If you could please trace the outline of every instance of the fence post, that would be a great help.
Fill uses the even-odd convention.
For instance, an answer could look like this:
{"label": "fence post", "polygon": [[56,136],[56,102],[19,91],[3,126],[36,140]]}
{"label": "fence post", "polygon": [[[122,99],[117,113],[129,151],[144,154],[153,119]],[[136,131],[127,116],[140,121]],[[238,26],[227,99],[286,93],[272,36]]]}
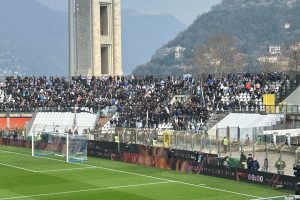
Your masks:
{"label": "fence post", "polygon": [[217,128],[216,131],[216,143],[217,149],[218,157],[221,157],[221,141],[219,139],[219,128]]}
{"label": "fence post", "polygon": [[231,140],[230,136],[231,138],[231,133],[229,125],[228,127],[227,125],[226,136],[228,139],[228,150],[226,151],[229,151],[229,155],[231,158]]}
{"label": "fence post", "polygon": [[241,141],[240,136],[240,127],[238,125],[237,130],[237,135],[238,139],[238,143],[239,145]]}
{"label": "fence post", "polygon": [[137,137],[138,131],[134,131],[135,133],[135,144],[137,144]]}
{"label": "fence post", "polygon": [[255,157],[255,146],[256,142],[255,131],[256,128],[252,128],[252,145],[253,157]]}
{"label": "fence post", "polygon": [[211,146],[212,142],[211,144],[211,139],[209,137],[209,153],[211,154],[212,153]]}
{"label": "fence post", "polygon": [[192,135],[191,146],[193,152],[194,150],[194,138],[195,134]]}
{"label": "fence post", "polygon": [[187,146],[186,137],[187,132],[186,134],[185,132],[183,140],[185,148],[185,150],[187,150]]}
{"label": "fence post", "polygon": [[178,142],[178,133],[175,132],[175,146],[177,150]]}

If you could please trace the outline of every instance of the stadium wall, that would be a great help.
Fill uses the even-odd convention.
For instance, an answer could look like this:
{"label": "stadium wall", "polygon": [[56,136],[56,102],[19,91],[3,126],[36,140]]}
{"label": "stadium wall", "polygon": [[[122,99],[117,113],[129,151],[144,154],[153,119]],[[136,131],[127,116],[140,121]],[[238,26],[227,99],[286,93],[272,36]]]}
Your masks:
{"label": "stadium wall", "polygon": [[[118,144],[113,142],[95,141],[89,141],[88,148],[88,156],[98,158],[124,162],[144,166],[154,167],[181,172],[193,173],[196,175],[205,175],[228,179],[255,184],[275,187],[278,185],[282,185],[284,189],[295,190],[297,182],[300,182],[300,179],[290,176],[276,174],[257,171],[252,171],[236,168],[232,168],[221,166],[216,158],[217,155],[213,154],[203,154],[204,158],[204,162],[202,164],[193,162],[194,151],[175,150],[171,157],[168,156],[170,149],[131,144],[129,148],[127,144]],[[30,148],[31,146],[30,141],[4,138],[0,138],[0,145],[15,146],[15,147]],[[119,147],[120,152],[117,151]]]}
{"label": "stadium wall", "polygon": [[15,117],[17,118],[11,117],[8,118],[6,117],[2,118],[0,118],[0,127],[1,129],[10,128],[16,128],[20,129],[24,128],[27,122],[31,121],[32,118],[30,117]]}
{"label": "stadium wall", "polygon": [[211,176],[255,184],[275,187],[278,185],[282,185],[284,189],[295,190],[296,185],[300,180],[292,176],[281,175],[257,171],[253,171],[237,168],[231,168],[218,165],[220,160],[216,159],[218,155],[212,154],[203,154],[205,163],[201,164],[193,162],[194,151],[175,150],[174,156],[170,158],[167,157],[169,149],[158,147],[149,147],[142,145],[131,144],[132,146],[129,150],[125,144],[120,144],[120,154],[117,150],[118,148],[118,144],[113,142],[89,141],[88,156],[93,157],[118,161],[145,166],[154,167],[171,170],[179,172],[194,173],[194,174]]}

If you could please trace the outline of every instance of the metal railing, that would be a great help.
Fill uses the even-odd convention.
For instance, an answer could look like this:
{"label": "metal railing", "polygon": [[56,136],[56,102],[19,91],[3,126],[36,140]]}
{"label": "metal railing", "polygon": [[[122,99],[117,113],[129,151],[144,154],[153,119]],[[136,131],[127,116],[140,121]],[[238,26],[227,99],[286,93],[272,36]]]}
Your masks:
{"label": "metal railing", "polygon": [[[280,140],[279,138],[275,146],[269,138],[262,138],[257,134],[262,130],[256,129],[238,129],[236,126],[229,129],[232,133],[229,137],[229,141],[228,146],[224,146],[224,138],[227,134],[225,130],[219,129],[217,135],[213,136],[203,132],[199,133],[194,133],[187,131],[175,131],[167,130],[145,129],[114,128],[91,133],[94,140],[101,141],[115,142],[115,136],[118,136],[119,142],[126,143],[139,144],[149,146],[153,146],[153,140],[156,140],[155,146],[178,149],[180,150],[199,151],[205,153],[217,154],[219,158],[223,158],[228,161],[228,165],[235,167],[240,167],[240,157],[242,149],[246,156],[256,158],[260,165],[259,171],[262,171],[276,173],[282,173],[293,176],[294,175],[293,166],[300,164],[300,144],[294,137],[294,141],[291,146],[285,146],[284,139]],[[277,164],[279,161],[283,161],[285,166]],[[245,165],[246,169],[249,166]]]}
{"label": "metal railing", "polygon": [[[262,131],[256,128],[240,129],[236,127],[232,127],[233,128],[220,129],[216,131],[216,135],[210,135],[207,133],[194,133],[186,131],[175,131],[167,130],[145,129],[115,128],[105,130],[101,129],[98,131],[87,131],[82,134],[89,135],[89,139],[98,141],[115,142],[116,137],[117,135],[119,143],[128,143],[169,148],[172,147],[173,149],[193,151],[198,151],[203,153],[216,154],[220,159],[224,160],[226,165],[232,167],[241,167],[241,162],[240,158],[242,150],[247,158],[251,157],[257,159],[260,165],[259,171],[283,174],[293,176],[294,174],[293,167],[297,165],[300,166],[300,137],[294,137],[290,143],[291,145],[287,144],[286,137],[278,137],[275,144],[272,140],[272,137],[266,136],[262,137],[258,134]],[[0,136],[1,137],[15,138],[12,134],[6,134],[4,131]],[[228,145],[225,145],[224,141],[224,137],[227,137],[228,141]],[[16,138],[25,139],[26,136],[19,135]],[[57,127],[52,127],[51,131],[57,130]],[[243,167],[247,168],[251,165],[248,163]],[[46,129],[42,128],[46,131],[50,131]]]}
{"label": "metal railing", "polygon": [[250,113],[269,114],[275,114],[294,115],[300,115],[300,105],[266,105],[268,106],[262,105],[264,106],[250,107],[230,107],[228,110],[218,111],[218,113],[226,112],[224,113]]}

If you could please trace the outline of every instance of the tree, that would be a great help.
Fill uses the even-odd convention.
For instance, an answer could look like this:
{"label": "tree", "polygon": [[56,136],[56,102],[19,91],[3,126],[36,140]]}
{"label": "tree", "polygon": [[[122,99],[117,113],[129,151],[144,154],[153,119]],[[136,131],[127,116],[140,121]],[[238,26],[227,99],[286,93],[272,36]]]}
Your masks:
{"label": "tree", "polygon": [[209,38],[202,46],[196,50],[192,63],[194,66],[194,72],[203,73],[203,72],[208,73],[223,74],[221,73],[235,72],[239,72],[243,70],[245,65],[243,57],[239,52],[236,47],[234,40],[232,36],[226,33],[219,33]]}
{"label": "tree", "polygon": [[291,60],[293,61],[294,69],[294,70],[298,72],[300,69],[300,42],[298,43],[293,44],[290,48],[291,52]]}

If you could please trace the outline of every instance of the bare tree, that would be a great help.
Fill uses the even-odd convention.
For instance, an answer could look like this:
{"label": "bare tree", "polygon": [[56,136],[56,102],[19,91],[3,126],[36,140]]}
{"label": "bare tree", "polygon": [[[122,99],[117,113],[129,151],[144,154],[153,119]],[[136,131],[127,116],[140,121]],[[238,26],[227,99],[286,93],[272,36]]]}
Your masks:
{"label": "bare tree", "polygon": [[292,71],[300,71],[300,35],[296,35],[292,40],[286,42],[287,55],[289,59],[289,70]]}
{"label": "bare tree", "polygon": [[291,54],[291,60],[293,61],[294,69],[294,70],[298,72],[300,69],[299,67],[300,63],[300,42],[298,43],[293,44],[290,48]]}
{"label": "bare tree", "polygon": [[244,68],[244,60],[242,55],[238,52],[236,46],[235,48],[234,40],[231,35],[224,33],[218,33],[208,39],[206,43],[199,48],[196,52],[192,62],[194,66],[194,73],[216,73],[214,74],[225,73],[235,71],[242,71]]}

